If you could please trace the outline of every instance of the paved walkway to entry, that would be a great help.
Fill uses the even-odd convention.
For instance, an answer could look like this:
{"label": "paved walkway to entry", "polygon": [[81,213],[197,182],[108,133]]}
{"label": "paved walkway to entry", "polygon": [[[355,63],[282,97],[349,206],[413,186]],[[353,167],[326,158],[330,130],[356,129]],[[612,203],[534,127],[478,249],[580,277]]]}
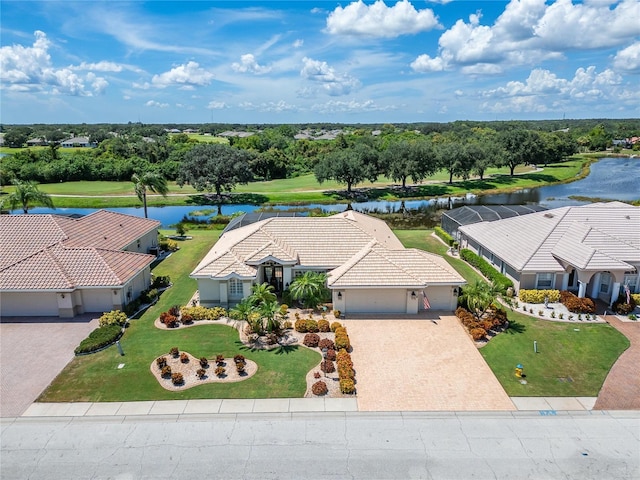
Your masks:
{"label": "paved walkway to entry", "polygon": [[74,349],[98,324],[95,314],[77,316],[72,319],[60,319],[56,317],[4,317],[0,323],[0,417],[12,417],[21,415],[74,357]]}
{"label": "paved walkway to entry", "polygon": [[604,319],[628,338],[630,342],[630,346],[618,359],[607,376],[593,409],[608,410],[640,409],[640,322],[623,322],[615,316],[608,315]]}
{"label": "paved walkway to entry", "polygon": [[370,316],[359,318],[350,317],[344,322],[353,346],[352,358],[356,372],[358,411],[463,411],[516,410],[514,405],[455,316],[438,316],[431,311],[429,319],[424,316],[409,318]]}

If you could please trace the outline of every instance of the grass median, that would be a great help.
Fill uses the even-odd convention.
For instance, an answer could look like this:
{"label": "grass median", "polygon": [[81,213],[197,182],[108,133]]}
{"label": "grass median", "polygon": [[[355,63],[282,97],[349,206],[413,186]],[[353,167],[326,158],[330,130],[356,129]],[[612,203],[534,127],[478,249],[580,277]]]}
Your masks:
{"label": "grass median", "polygon": [[[160,313],[167,310],[171,305],[187,303],[197,288],[196,281],[187,276],[217,239],[220,232],[204,230],[192,231],[193,239],[180,243],[181,249],[159,264],[154,270],[155,275],[170,275],[174,285],[162,294],[158,303],[138,319],[133,320],[120,342],[126,355],[120,356],[115,346],[95,354],[74,358],[38,399],[43,402],[116,401],[129,401],[216,398],[279,398],[303,396],[306,389],[306,373],[320,361],[320,355],[306,348],[296,346],[268,351],[252,351],[241,345],[236,329],[222,325],[197,325],[190,328],[171,331],[157,329],[153,323]],[[258,364],[258,372],[249,379],[235,383],[210,383],[177,392],[168,391],[161,387],[150,371],[150,366],[156,357],[168,353],[170,348],[175,346],[197,357],[205,356],[211,359],[218,353],[230,358],[239,352]],[[124,368],[117,368],[123,362]]]}
{"label": "grass median", "polygon": [[[597,396],[610,369],[617,359],[629,346],[629,340],[607,323],[559,322],[539,319],[508,310],[507,314],[511,325],[509,329],[491,339],[480,351],[485,360],[502,385],[509,396]],[[419,248],[442,255],[469,282],[482,278],[475,270],[462,260],[445,255],[447,247],[431,234],[431,230],[396,230],[396,234],[406,247]],[[522,385],[514,373],[517,364],[523,364],[527,383]],[[538,353],[534,352],[533,341],[537,341]]]}

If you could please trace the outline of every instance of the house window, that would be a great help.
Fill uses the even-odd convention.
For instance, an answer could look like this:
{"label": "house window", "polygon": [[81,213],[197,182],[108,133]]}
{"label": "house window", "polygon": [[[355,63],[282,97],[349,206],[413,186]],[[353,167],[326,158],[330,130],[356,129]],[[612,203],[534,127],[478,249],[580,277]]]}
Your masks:
{"label": "house window", "polygon": [[611,275],[607,273],[603,273],[601,276],[600,286],[599,289],[600,293],[604,294],[608,294],[609,292],[611,279]]}
{"label": "house window", "polygon": [[551,289],[553,285],[554,275],[553,273],[537,273],[536,289]]}
{"label": "house window", "polygon": [[241,297],[243,294],[243,286],[241,281],[237,279],[233,278],[232,277],[229,281],[229,295],[232,297]]}
{"label": "house window", "polygon": [[625,272],[623,284],[621,285],[627,285],[631,293],[638,293],[638,273],[636,272]]}
{"label": "house window", "polygon": [[294,273],[294,278],[297,278],[303,276],[305,272],[301,270],[296,270]]}

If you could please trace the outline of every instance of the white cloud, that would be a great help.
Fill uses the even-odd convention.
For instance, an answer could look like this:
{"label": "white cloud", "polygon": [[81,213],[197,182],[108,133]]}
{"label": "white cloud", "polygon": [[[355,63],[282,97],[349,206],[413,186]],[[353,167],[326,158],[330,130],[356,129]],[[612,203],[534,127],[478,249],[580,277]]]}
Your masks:
{"label": "white cloud", "polygon": [[169,104],[167,103],[161,103],[154,100],[150,100],[145,103],[145,106],[150,107],[165,108],[169,107]]}
{"label": "white cloud", "polygon": [[616,55],[613,61],[613,66],[618,70],[630,72],[640,72],[640,42],[637,42],[619,51]]}
{"label": "white cloud", "polygon": [[407,0],[398,1],[394,6],[388,7],[382,0],[378,0],[370,6],[359,0],[344,7],[337,7],[326,19],[326,30],[329,34],[392,38],[404,35],[417,33],[430,30],[439,26],[438,20],[431,9],[416,10],[412,4]]}
{"label": "white cloud", "polygon": [[200,67],[198,63],[190,60],[188,63],[177,66],[168,71],[158,75],[154,75],[151,82],[154,87],[163,88],[173,85],[178,85],[205,86],[210,84],[214,77],[214,74]]}
{"label": "white cloud", "polygon": [[335,96],[347,94],[351,92],[351,90],[360,86],[359,80],[347,74],[337,74],[334,68],[329,66],[326,62],[318,61],[304,56],[303,61],[303,67],[300,74],[303,78],[321,85],[323,90],[330,95]]}
{"label": "white cloud", "polygon": [[468,21],[459,20],[439,37],[438,56],[420,55],[410,64],[414,71],[425,72],[459,69],[466,74],[495,74],[513,66],[538,64],[547,59],[563,59],[565,51],[576,49],[586,50],[610,47],[627,43],[640,35],[640,2],[636,0],[622,0],[613,6],[601,1],[573,4],[571,0],[558,0],[548,6],[544,0],[511,0],[492,25],[483,25],[481,12],[470,15]]}
{"label": "white cloud", "polygon": [[361,112],[384,111],[392,110],[396,107],[390,106],[383,106],[377,105],[374,101],[370,100],[363,101],[361,102],[353,100],[349,101],[336,101],[332,100],[325,103],[319,104],[314,104],[311,108],[312,111],[318,112],[323,114],[352,112],[353,113]]}
{"label": "white cloud", "polygon": [[232,66],[233,70],[237,72],[244,73],[262,74],[270,71],[272,67],[263,66],[259,65],[253,54],[248,53],[241,56],[241,63],[233,63]]}
{"label": "white cloud", "polygon": [[288,111],[296,111],[297,107],[294,105],[288,104],[285,100],[281,100],[277,102],[264,102],[259,104],[255,104],[251,102],[241,102],[238,106],[246,110],[256,110],[262,112],[272,112],[276,113]]}
{"label": "white cloud", "polygon": [[73,70],[91,71],[106,72],[111,72],[118,73],[126,70],[140,73],[144,71],[136,66],[131,65],[118,63],[107,61],[101,61],[93,63],[82,62],[78,65],[74,65],[67,67]]}
{"label": "white cloud", "polygon": [[[43,31],[34,31],[35,40],[32,46],[15,45],[0,47],[0,82],[3,88],[13,91],[29,92],[27,91],[78,96],[89,96],[102,93],[109,84],[103,77],[97,77],[91,72],[84,76],[78,75],[70,68],[54,68],[49,51],[51,42]],[[90,87],[86,87],[86,83],[90,83]]]}
{"label": "white cloud", "polygon": [[224,102],[214,101],[210,101],[206,108],[208,109],[217,110],[231,108]]}
{"label": "white cloud", "polygon": [[292,47],[293,46],[295,48],[300,48],[303,46],[304,42],[304,40],[300,39],[296,39],[293,43]]}

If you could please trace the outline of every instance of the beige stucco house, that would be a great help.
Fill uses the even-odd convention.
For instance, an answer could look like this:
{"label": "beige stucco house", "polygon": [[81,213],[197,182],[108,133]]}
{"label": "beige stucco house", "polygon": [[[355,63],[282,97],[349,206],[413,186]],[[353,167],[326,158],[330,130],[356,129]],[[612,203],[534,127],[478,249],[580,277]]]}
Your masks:
{"label": "beige stucco house", "polygon": [[442,310],[455,310],[459,288],[465,281],[442,257],[415,249],[406,249],[384,221],[352,211],[327,217],[277,217],[269,218],[225,232],[190,275],[198,281],[200,303],[209,306],[217,305],[228,306],[236,303],[250,294],[252,285],[267,282],[279,293],[286,289],[296,277],[307,271],[328,272],[328,287],[331,291],[334,308],[346,313],[416,313],[427,308]]}
{"label": "beige stucco house", "polygon": [[461,247],[473,250],[514,281],[517,289],[548,289],[573,290],[581,297],[589,296],[611,303],[617,299],[623,286],[627,285],[632,293],[640,290],[640,208],[619,202],[608,202],[580,206],[564,207],[507,219],[459,227]]}
{"label": "beige stucco house", "polygon": [[157,232],[159,221],[101,210],[77,219],[59,215],[0,215],[0,316],[49,316],[70,317],[87,312],[102,312],[122,308],[151,284],[150,266],[156,256],[147,254],[151,248],[157,247]]}

